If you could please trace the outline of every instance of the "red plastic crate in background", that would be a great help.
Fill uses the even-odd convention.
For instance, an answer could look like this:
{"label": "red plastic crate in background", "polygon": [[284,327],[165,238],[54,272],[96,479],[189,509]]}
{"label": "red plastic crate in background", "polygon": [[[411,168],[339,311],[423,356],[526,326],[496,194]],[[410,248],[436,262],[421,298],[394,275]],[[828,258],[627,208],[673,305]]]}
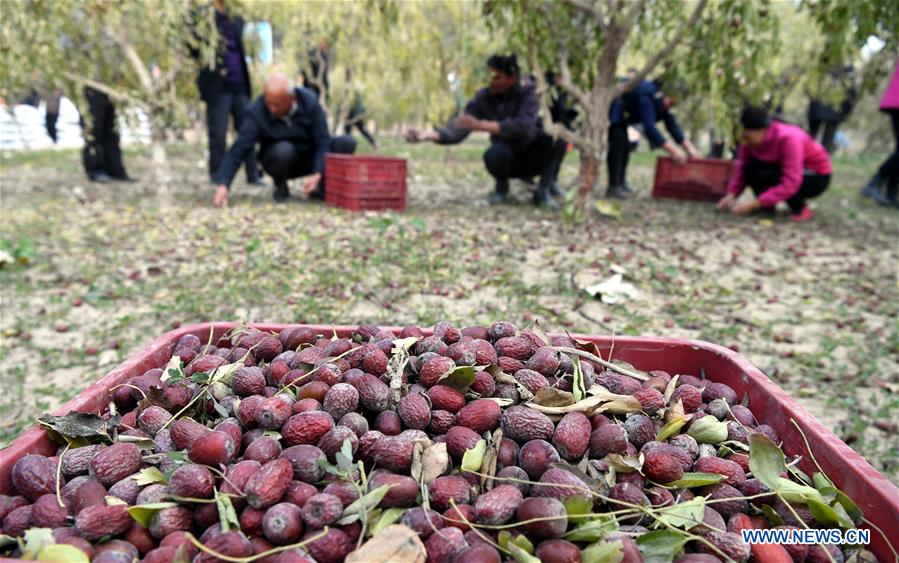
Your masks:
{"label": "red plastic crate in background", "polygon": [[[614,341],[614,357],[645,371],[660,369],[668,372],[699,375],[703,371],[709,380],[724,383],[732,387],[740,397],[747,396],[750,408],[758,420],[771,426],[783,441],[786,455],[802,456],[797,466],[809,475],[817,471],[812,455],[832,481],[858,505],[867,519],[882,530],[886,537],[872,529],[870,550],[882,561],[894,561],[893,550],[899,550],[899,489],[750,363],[732,350],[710,343],[684,339],[616,337]],[[178,339],[185,334],[194,334],[206,342],[212,329],[215,340],[235,327],[237,323],[208,323],[183,327],[165,334],[54,412],[58,416],[72,411],[97,412],[105,409],[109,401],[108,390],[149,369],[165,366]],[[30,453],[53,455],[58,449],[41,427],[33,427],[22,434],[7,448],[0,451],[0,494],[8,494],[11,488],[10,476],[15,461]],[[614,339],[603,336],[575,334],[577,340],[595,342],[603,356],[608,357]],[[346,326],[311,326],[317,333],[347,338],[357,327]],[[254,326],[261,330],[278,332],[291,325],[259,324]],[[802,436],[790,419],[795,421],[809,441],[812,451],[807,450]],[[401,329],[394,327],[383,327],[397,335]]]}
{"label": "red plastic crate in background", "polygon": [[682,164],[678,164],[668,157],[659,157],[657,161],[652,196],[656,198],[669,198],[704,201],[716,201],[725,195],[727,185],[733,173],[734,162],[729,160],[713,159],[694,159]]}
{"label": "red plastic crate in background", "polygon": [[368,210],[394,209],[401,211],[405,209],[407,185],[407,165],[404,159],[375,156],[365,156],[334,154],[327,154],[325,165],[325,200],[329,204],[355,211]]}

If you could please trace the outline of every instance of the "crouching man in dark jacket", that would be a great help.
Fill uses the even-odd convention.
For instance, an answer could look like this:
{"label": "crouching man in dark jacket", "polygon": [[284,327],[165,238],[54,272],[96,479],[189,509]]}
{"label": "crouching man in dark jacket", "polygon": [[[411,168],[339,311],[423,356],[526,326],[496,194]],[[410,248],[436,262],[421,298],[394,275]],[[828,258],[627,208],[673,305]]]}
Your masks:
{"label": "crouching man in dark jacket", "polygon": [[540,181],[533,200],[536,205],[552,208],[559,207],[552,198],[556,167],[556,155],[553,149],[553,139],[542,131],[538,99],[533,85],[520,82],[518,62],[514,55],[506,56],[494,55],[488,61],[490,85],[478,91],[475,96],[466,106],[462,115],[455,120],[454,126],[426,133],[411,128],[405,136],[408,142],[431,141],[440,144],[455,144],[461,142],[473,131],[489,132],[491,145],[483,156],[487,170],[495,178],[495,190],[489,199],[492,204],[503,203],[508,199],[509,178],[527,178],[540,175]]}
{"label": "crouching man in dark jacket", "polygon": [[240,165],[259,142],[259,158],[263,168],[274,179],[274,200],[282,203],[289,198],[287,179],[308,176],[302,190],[308,196],[320,199],[324,198],[323,178],[325,154],[329,152],[350,154],[354,152],[356,144],[351,136],[330,137],[325,115],[314,93],[308,90],[294,87],[285,75],[277,73],[267,77],[264,95],[252,103],[236,140],[213,178],[217,185],[213,200],[214,206],[223,207],[227,205],[229,186]]}

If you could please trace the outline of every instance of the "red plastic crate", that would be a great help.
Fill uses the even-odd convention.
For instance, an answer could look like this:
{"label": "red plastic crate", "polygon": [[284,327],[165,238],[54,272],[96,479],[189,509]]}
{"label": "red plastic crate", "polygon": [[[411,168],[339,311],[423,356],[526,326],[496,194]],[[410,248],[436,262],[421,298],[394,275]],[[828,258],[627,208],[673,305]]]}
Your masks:
{"label": "red plastic crate", "polygon": [[325,185],[326,193],[333,190],[345,197],[361,199],[405,199],[407,186],[407,165],[405,159],[374,156],[365,156],[334,154],[327,154],[325,164]]}
{"label": "red plastic crate", "polygon": [[390,210],[404,211],[406,205],[405,198],[384,199],[360,198],[345,195],[337,191],[331,191],[330,186],[325,193],[325,200],[328,204],[345,209],[353,211],[364,211],[368,210],[375,211],[392,209]]}
{"label": "red plastic crate", "polygon": [[[660,369],[674,373],[697,374],[704,372],[708,380],[729,384],[740,396],[747,395],[751,409],[757,419],[773,427],[785,444],[786,454],[803,456],[797,466],[810,475],[817,470],[811,458],[812,453],[829,478],[860,507],[866,518],[882,530],[886,537],[871,529],[871,549],[882,562],[895,560],[890,545],[899,552],[899,489],[799,405],[748,361],[729,349],[702,341],[658,338],[616,337],[614,341],[614,357],[645,371]],[[206,323],[179,328],[163,335],[145,350],[133,356],[53,413],[59,416],[72,411],[97,412],[105,410],[109,402],[108,389],[150,369],[165,366],[178,339],[185,334],[194,334],[205,342],[209,337],[211,328],[216,339],[235,327],[236,323]],[[41,428],[34,427],[26,431],[7,448],[0,451],[0,494],[7,494],[11,488],[10,475],[15,461],[30,453],[53,455],[58,448]],[[593,335],[573,335],[577,339],[595,342],[606,358],[613,344],[613,338]],[[348,337],[356,327],[346,326],[312,326],[318,333]],[[253,325],[260,330],[279,331],[291,325]],[[790,422],[794,419],[811,444],[812,452],[806,449],[801,434]],[[398,335],[400,328],[385,327]]]}
{"label": "red plastic crate", "polygon": [[734,169],[734,162],[730,160],[712,159],[694,159],[682,164],[678,164],[668,157],[659,157],[657,161],[652,196],[656,198],[670,198],[701,201],[716,201],[725,195],[727,186]]}

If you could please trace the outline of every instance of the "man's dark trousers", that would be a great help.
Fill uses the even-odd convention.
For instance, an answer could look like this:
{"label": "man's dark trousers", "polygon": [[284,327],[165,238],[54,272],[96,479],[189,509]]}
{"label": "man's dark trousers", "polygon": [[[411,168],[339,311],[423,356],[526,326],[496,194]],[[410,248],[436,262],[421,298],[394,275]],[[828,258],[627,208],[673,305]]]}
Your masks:
{"label": "man's dark trousers", "polygon": [[545,134],[541,134],[524,148],[514,147],[501,141],[495,143],[485,152],[483,157],[487,170],[496,179],[496,193],[507,196],[509,189],[509,178],[515,178],[522,179],[540,175],[539,189],[547,190],[555,178],[558,151],[551,137]]}
{"label": "man's dark trousers", "polygon": [[[250,100],[244,89],[240,87],[232,87],[225,85],[219,94],[207,102],[207,122],[209,153],[209,174],[214,176],[223,159],[226,149],[226,140],[230,115],[234,118],[235,129],[239,130],[245,117]],[[247,181],[251,183],[258,181],[260,176],[255,153],[251,153],[245,162],[245,166]]]}
{"label": "man's dark trousers", "polygon": [[97,176],[104,174],[116,179],[127,179],[128,175],[124,168],[121,151],[119,145],[120,141],[116,126],[115,106],[106,94],[90,88],[85,88],[84,92],[87,100],[91,120],[87,124],[82,118],[82,124],[84,128],[85,144],[82,155],[84,168],[88,177],[93,180]]}
{"label": "man's dark trousers", "polygon": [[[260,157],[263,169],[272,177],[275,185],[275,199],[285,199],[289,194],[287,183],[288,179],[310,175],[313,173],[315,152],[313,148],[300,147],[289,141],[279,141],[265,148]],[[354,153],[356,146],[356,141],[351,136],[345,135],[332,138],[329,153],[350,154]],[[324,190],[323,181],[319,189],[322,195]]]}

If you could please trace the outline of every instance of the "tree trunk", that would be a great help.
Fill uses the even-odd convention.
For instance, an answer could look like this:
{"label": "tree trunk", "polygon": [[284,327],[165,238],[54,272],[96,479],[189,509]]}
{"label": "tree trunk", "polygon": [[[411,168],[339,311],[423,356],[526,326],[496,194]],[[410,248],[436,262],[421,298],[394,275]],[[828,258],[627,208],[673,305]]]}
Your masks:
{"label": "tree trunk", "polygon": [[157,196],[161,205],[166,206],[170,201],[170,185],[171,179],[165,146],[165,131],[161,127],[152,125],[151,119],[151,161],[153,169],[153,180],[156,184]]}

